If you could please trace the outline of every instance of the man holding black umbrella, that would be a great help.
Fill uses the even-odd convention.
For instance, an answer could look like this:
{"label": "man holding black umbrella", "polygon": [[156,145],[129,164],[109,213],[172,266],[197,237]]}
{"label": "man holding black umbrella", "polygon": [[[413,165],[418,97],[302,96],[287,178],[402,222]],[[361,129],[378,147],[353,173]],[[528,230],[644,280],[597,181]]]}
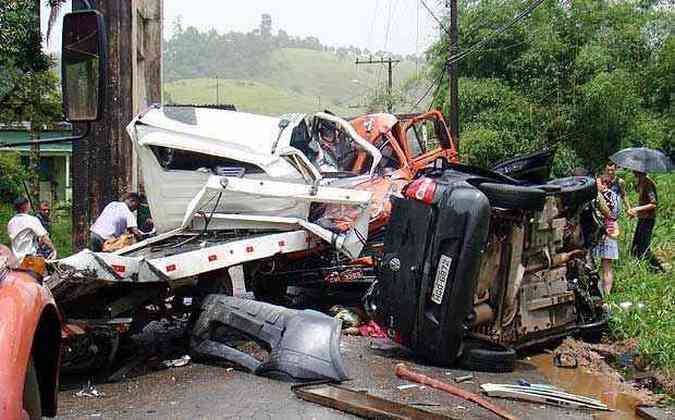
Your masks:
{"label": "man holding black umbrella", "polygon": [[638,206],[627,210],[629,217],[637,217],[638,221],[632,246],[632,254],[638,258],[646,258],[650,264],[659,270],[663,270],[657,258],[649,249],[652,234],[655,223],[658,201],[655,182],[647,176],[647,172],[670,172],[673,166],[669,158],[659,151],[646,148],[629,148],[620,151],[609,157],[612,161],[625,168],[632,170],[637,180],[636,190],[639,196]]}
{"label": "man holding black umbrella", "polygon": [[648,177],[646,173],[634,170],[633,172],[637,180],[636,187],[639,197],[638,206],[632,208],[627,211],[629,217],[637,217],[638,221],[631,249],[632,255],[637,258],[645,258],[654,266],[660,270],[661,266],[654,254],[649,250],[653,229],[655,224],[658,201],[658,197],[654,181]]}

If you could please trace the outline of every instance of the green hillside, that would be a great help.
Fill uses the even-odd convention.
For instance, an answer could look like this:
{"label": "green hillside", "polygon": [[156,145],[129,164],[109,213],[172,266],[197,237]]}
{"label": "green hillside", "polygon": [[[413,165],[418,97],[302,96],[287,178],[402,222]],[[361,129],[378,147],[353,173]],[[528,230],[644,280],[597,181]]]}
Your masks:
{"label": "green hillside", "polygon": [[[219,95],[221,103],[231,103],[241,110],[251,112],[274,115],[291,111],[307,112],[328,109],[340,115],[352,115],[364,110],[363,106],[366,97],[378,87],[382,90],[386,83],[386,65],[355,66],[352,56],[341,58],[334,54],[316,50],[293,48],[283,48],[273,52],[268,60],[258,70],[257,75],[248,80],[234,80],[220,79],[218,89],[215,78],[184,79],[164,85],[165,102],[180,103],[215,103]],[[394,67],[394,85],[398,84],[413,74],[415,70],[415,63],[403,62]]]}

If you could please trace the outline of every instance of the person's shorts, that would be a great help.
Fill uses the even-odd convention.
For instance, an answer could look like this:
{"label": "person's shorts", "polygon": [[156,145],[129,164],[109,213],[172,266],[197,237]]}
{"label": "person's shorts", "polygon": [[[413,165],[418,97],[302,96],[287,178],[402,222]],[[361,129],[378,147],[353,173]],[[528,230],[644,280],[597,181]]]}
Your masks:
{"label": "person's shorts", "polygon": [[618,241],[609,237],[605,236],[603,240],[593,249],[593,255],[602,259],[616,260],[619,256]]}

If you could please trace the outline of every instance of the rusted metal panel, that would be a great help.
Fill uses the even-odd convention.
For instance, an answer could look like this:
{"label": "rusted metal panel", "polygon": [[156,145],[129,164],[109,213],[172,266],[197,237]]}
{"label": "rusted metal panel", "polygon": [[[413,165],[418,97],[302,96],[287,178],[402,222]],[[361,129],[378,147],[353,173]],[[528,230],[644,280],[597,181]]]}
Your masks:
{"label": "rusted metal panel", "polygon": [[335,385],[327,384],[309,385],[291,387],[293,392],[301,399],[332,408],[364,418],[382,420],[392,419],[446,420],[453,418],[442,414],[433,413],[410,406],[377,397],[364,392],[359,392]]}

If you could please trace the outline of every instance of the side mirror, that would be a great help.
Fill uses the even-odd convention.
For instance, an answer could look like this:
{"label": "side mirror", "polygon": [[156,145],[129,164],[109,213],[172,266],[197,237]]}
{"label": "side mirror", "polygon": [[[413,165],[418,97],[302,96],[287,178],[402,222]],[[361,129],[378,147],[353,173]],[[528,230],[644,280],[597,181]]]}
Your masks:
{"label": "side mirror", "polygon": [[105,93],[107,60],[106,55],[107,46],[105,26],[103,16],[96,10],[85,10],[69,13],[64,16],[62,38],[62,88],[65,119],[71,122],[89,122],[99,120],[102,115],[102,111]]}

